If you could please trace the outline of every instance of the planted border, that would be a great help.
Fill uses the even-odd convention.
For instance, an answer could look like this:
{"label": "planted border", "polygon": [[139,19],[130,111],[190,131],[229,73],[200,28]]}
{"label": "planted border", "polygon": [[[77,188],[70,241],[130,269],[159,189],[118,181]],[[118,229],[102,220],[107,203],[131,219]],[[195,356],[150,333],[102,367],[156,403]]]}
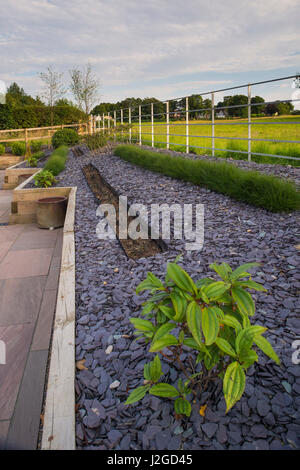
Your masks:
{"label": "planted border", "polygon": [[174,178],[190,182],[197,185],[205,187],[219,193],[229,196],[235,200],[266,209],[272,212],[289,212],[300,208],[300,195],[294,183],[272,176],[255,171],[244,170],[224,162],[212,162],[201,160],[193,160],[181,157],[175,157],[168,155],[144,150],[132,145],[122,145],[117,147],[114,151],[115,155],[129,162],[152,171],[158,172]]}

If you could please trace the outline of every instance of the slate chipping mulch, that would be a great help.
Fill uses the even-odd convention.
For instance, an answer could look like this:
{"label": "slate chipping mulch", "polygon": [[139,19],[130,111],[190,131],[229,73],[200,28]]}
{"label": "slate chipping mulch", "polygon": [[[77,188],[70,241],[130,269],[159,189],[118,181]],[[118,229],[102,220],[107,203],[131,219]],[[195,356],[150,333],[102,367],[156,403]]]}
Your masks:
{"label": "slate chipping mulch", "polygon": [[[300,366],[292,363],[292,342],[300,338],[299,297],[300,280],[299,255],[295,247],[299,240],[299,214],[275,214],[243,204],[205,189],[136,167],[112,155],[91,156],[87,154],[80,157],[69,156],[65,170],[59,175],[59,185],[77,185],[77,193],[75,235],[76,243],[76,360],[85,359],[86,370],[77,370],[76,385],[78,409],[76,416],[77,449],[151,449],[155,450],[242,449],[300,449]],[[205,207],[205,241],[201,252],[185,252],[182,265],[193,277],[213,275],[208,266],[211,262],[227,262],[234,268],[245,262],[259,261],[263,264],[255,273],[253,279],[264,284],[269,294],[255,293],[257,309],[254,320],[269,328],[266,335],[281,358],[282,366],[278,366],[261,354],[260,363],[252,366],[247,375],[245,395],[226,416],[221,384],[202,395],[197,403],[192,405],[191,419],[176,421],[173,415],[173,404],[168,399],[146,396],[141,403],[127,407],[123,405],[128,395],[126,391],[142,384],[144,363],[154,358],[143,345],[121,336],[131,334],[133,330],[128,317],[138,315],[140,305],[145,297],[134,295],[135,288],[150,270],[160,277],[164,275],[167,262],[184,250],[184,241],[174,240],[168,242],[168,251],[150,258],[141,259],[136,262],[127,259],[117,240],[111,241],[97,240],[96,227],[100,217],[95,216],[98,205],[86,182],[81,168],[91,161],[106,179],[120,194],[128,196],[129,202],[155,203],[203,203]],[[175,368],[163,362],[164,380],[175,383],[181,375]],[[199,416],[199,405],[208,404],[205,417]],[[294,175],[294,169],[285,168],[285,172]],[[113,347],[112,352],[105,354],[109,344]]]}

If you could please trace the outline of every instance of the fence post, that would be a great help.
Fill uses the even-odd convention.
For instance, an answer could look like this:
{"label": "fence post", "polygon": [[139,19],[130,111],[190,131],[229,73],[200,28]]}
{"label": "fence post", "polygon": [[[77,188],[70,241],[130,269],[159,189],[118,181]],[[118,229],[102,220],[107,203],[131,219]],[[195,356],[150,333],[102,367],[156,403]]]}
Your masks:
{"label": "fence post", "polygon": [[166,104],[166,133],[167,149],[169,149],[169,133],[170,129],[169,122],[169,101],[167,101]]}
{"label": "fence post", "polygon": [[151,104],[151,136],[152,148],[154,148],[154,107],[152,102]]}
{"label": "fence post", "polygon": [[27,153],[28,138],[28,131],[26,127],[25,130],[25,145],[26,151]]}
{"label": "fence post", "polygon": [[188,97],[186,97],[186,153],[189,153],[189,104]]}
{"label": "fence post", "polygon": [[139,105],[139,144],[141,147],[142,143],[141,130],[141,105]]}
{"label": "fence post", "polygon": [[251,85],[248,85],[248,160],[250,163],[251,159]]}
{"label": "fence post", "polygon": [[130,125],[129,130],[129,141],[131,144],[132,139],[132,135],[131,122],[131,107],[129,107],[129,127]]}
{"label": "fence post", "polygon": [[116,123],[116,111],[114,111],[114,126],[115,128],[117,124]]}
{"label": "fence post", "polygon": [[108,134],[110,130],[110,112],[108,112]]}
{"label": "fence post", "polygon": [[214,158],[215,154],[215,119],[214,102],[214,93],[212,93],[211,96],[211,110],[212,116],[211,114],[212,128],[212,155]]}
{"label": "fence post", "polygon": [[51,132],[48,128],[48,150],[50,148],[51,140]]}
{"label": "fence post", "polygon": [[102,119],[102,123],[103,135],[105,131],[105,125],[104,114],[103,112]]}

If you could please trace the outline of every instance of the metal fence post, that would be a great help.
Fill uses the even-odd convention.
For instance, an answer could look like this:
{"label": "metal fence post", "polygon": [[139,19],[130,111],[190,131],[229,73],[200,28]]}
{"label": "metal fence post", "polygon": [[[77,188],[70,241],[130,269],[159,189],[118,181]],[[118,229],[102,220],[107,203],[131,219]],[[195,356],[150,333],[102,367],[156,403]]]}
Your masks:
{"label": "metal fence post", "polygon": [[110,112],[108,112],[108,133],[110,130]]}
{"label": "metal fence post", "polygon": [[141,105],[139,105],[139,144],[141,147],[142,143],[141,130]]}
{"label": "metal fence post", "polygon": [[131,144],[132,136],[131,121],[131,107],[129,107],[129,141]]}
{"label": "metal fence post", "polygon": [[103,131],[103,135],[105,131],[105,126],[104,113],[103,113],[102,117],[103,123],[103,127],[102,125]]}
{"label": "metal fence post", "polygon": [[170,146],[169,143],[170,142],[169,139],[170,128],[169,123],[169,101],[167,101],[166,104],[166,134],[167,148],[168,150]]}
{"label": "metal fence post", "polygon": [[116,111],[114,111],[114,127],[116,127]]}
{"label": "metal fence post", "polygon": [[[123,124],[123,109],[121,109],[120,112],[120,121],[122,127]],[[123,142],[123,130],[121,127],[121,132],[122,140]]]}
{"label": "metal fence post", "polygon": [[250,163],[251,159],[251,87],[252,86],[248,85],[248,160]]}
{"label": "metal fence post", "polygon": [[186,153],[189,153],[189,104],[188,97],[186,97]]}
{"label": "metal fence post", "polygon": [[214,158],[215,154],[215,119],[214,102],[214,93],[212,93],[211,96],[211,110],[212,116],[211,114],[212,128],[212,155]]}
{"label": "metal fence post", "polygon": [[154,107],[152,102],[151,104],[151,136],[152,148],[154,148]]}

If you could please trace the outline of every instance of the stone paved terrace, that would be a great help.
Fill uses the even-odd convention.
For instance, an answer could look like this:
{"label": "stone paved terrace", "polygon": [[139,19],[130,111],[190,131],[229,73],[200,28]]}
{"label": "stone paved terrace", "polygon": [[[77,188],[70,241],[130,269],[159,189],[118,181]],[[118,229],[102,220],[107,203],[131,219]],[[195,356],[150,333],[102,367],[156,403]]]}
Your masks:
{"label": "stone paved terrace", "polygon": [[50,340],[55,308],[60,267],[62,240],[62,229],[52,231],[42,230],[33,225],[4,225],[10,201],[10,192],[1,190],[0,195],[0,270],[0,339],[6,344],[6,364],[0,364],[0,449],[36,449],[38,439]]}

